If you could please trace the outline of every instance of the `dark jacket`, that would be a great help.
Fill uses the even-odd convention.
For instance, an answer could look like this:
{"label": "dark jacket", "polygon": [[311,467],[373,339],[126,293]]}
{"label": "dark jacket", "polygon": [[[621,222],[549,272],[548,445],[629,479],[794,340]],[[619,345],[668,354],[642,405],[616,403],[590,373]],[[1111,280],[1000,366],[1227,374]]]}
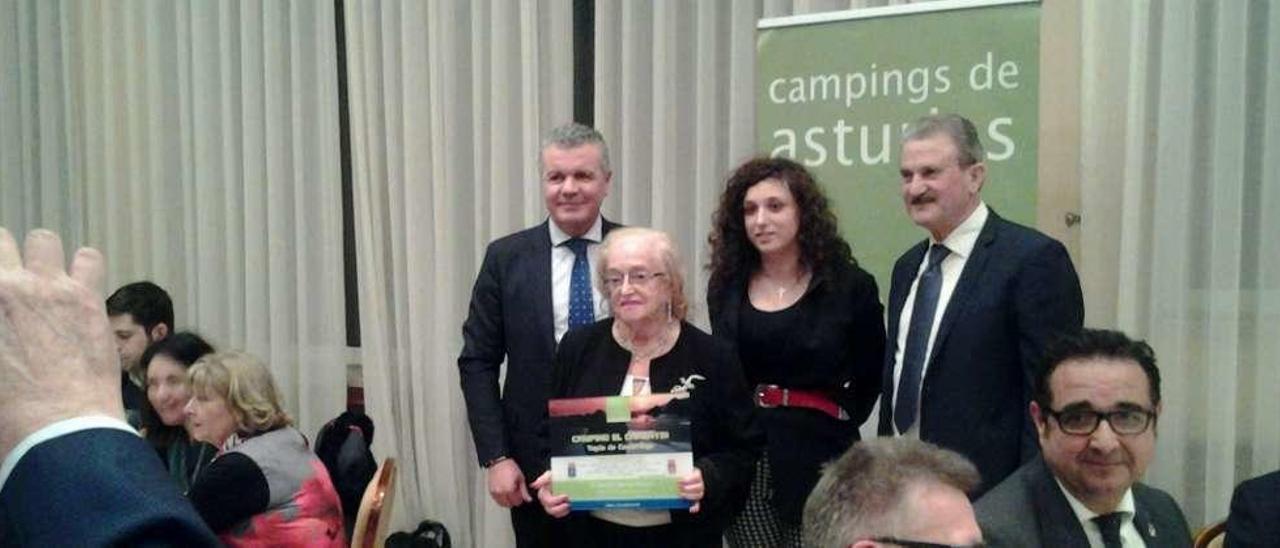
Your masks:
{"label": "dark jacket", "polygon": [[219,542],[165,471],[151,446],[134,433],[113,429],[93,428],[59,436],[32,447],[18,462],[0,492],[0,546],[220,546]]}
{"label": "dark jacket", "polygon": [[[692,375],[701,375],[706,379],[696,382],[685,405],[690,419],[694,465],[702,471],[706,491],[699,514],[673,511],[672,518],[680,536],[694,545],[702,545],[694,539],[704,539],[718,546],[720,536],[729,519],[739,511],[744,501],[762,441],[761,433],[755,423],[750,394],[743,380],[736,357],[730,348],[690,324],[684,323],[679,337],[669,352],[652,360],[650,367],[650,386],[653,393],[668,393]],[[631,355],[617,344],[611,333],[613,319],[607,319],[565,334],[557,353],[553,373],[552,398],[567,398],[618,395],[626,375]]]}
{"label": "dark jacket", "polygon": [[[774,341],[789,360],[771,371],[746,370],[748,385],[773,384],[788,388],[820,391],[829,394],[850,416],[851,420],[841,421],[814,410],[795,408],[759,409],[760,421],[766,435],[772,482],[774,506],[786,521],[799,523],[806,498],[818,479],[821,465],[838,457],[859,437],[858,427],[866,420],[879,396],[885,340],[883,313],[875,280],[870,274],[853,264],[838,265],[828,281],[817,278],[802,298],[794,304],[799,322],[794,331],[801,336]],[[713,333],[736,349],[740,348],[740,312],[747,300],[747,281],[744,277],[707,298]]]}
{"label": "dark jacket", "polygon": [[[1084,530],[1044,460],[1036,457],[976,502],[975,512],[987,545],[993,548],[1067,548],[1089,545]],[[1175,502],[1167,493],[1138,483],[1132,486],[1135,505],[1134,526],[1149,547],[1178,548],[1191,547],[1191,536],[1185,517]]]}
{"label": "dark jacket", "polygon": [[[1041,233],[1002,219],[991,210],[938,325],[920,393],[919,438],[961,453],[976,465],[983,479],[978,493],[985,492],[1040,452],[1028,413],[1033,373],[1047,345],[1063,333],[1080,330],[1083,322],[1083,301],[1077,274],[1063,245]],[[894,265],[888,307],[888,345],[885,355],[879,431],[881,435],[893,434],[894,364],[901,315],[909,292],[929,244],[927,239],[906,252]]]}
{"label": "dark jacket", "polygon": [[[538,436],[549,392],[551,366],[556,346],[554,327],[551,273],[551,242],[547,221],[536,226],[501,238],[489,244],[474,286],[469,313],[462,328],[464,345],[458,360],[461,383],[478,460],[482,465],[499,456],[507,456],[516,460],[528,482],[544,471],[545,450]],[[508,369],[500,393],[498,380],[504,358]],[[606,234],[618,225],[603,219],[602,233]]]}
{"label": "dark jacket", "polygon": [[1227,522],[1225,544],[1227,548],[1257,548],[1280,544],[1280,470],[1241,483],[1235,490],[1231,499],[1230,512]]}

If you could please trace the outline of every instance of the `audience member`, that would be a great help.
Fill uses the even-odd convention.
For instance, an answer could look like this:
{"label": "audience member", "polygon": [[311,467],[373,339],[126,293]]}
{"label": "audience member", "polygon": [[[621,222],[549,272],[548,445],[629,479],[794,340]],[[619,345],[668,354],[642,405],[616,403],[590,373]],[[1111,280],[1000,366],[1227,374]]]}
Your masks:
{"label": "audience member", "polygon": [[856,443],[838,459],[827,466],[805,505],[803,523],[804,545],[812,548],[945,547],[981,546],[982,537],[967,495],[979,484],[979,478],[974,466],[959,454],[913,439],[881,438]]}
{"label": "audience member", "polygon": [[1083,318],[1082,294],[1076,272],[1063,245],[1041,233],[1001,218],[978,195],[987,178],[984,150],[972,122],[953,113],[923,117],[904,133],[901,161],[901,192],[908,216],[930,236],[910,249],[894,264],[888,303],[888,342],[883,380],[879,433],[915,437],[962,453],[976,465],[983,479],[979,494],[996,484],[1037,453],[1034,431],[1024,411],[1030,398],[1030,378],[1044,348],[1058,333],[1080,329]]}
{"label": "audience member", "polygon": [[235,351],[205,355],[189,371],[192,396],[186,408],[191,437],[221,447],[221,452],[198,477],[187,494],[210,528],[229,546],[346,546],[341,504],[325,466],[310,449],[304,436],[291,426],[291,420],[282,408],[274,380],[265,365],[254,356]]}
{"label": "audience member", "polygon": [[859,429],[879,397],[885,345],[883,310],[874,278],[855,263],[849,244],[840,236],[836,219],[820,186],[801,164],[782,158],[755,158],[738,167],[729,178],[714,219],[710,243],[712,257],[707,301],[714,335],[735,345],[749,385],[755,387],[759,421],[767,437],[766,450],[757,464],[746,508],[726,534],[731,546],[799,546],[801,514],[805,500],[818,478],[820,465],[841,455],[859,436]]}
{"label": "audience member", "polygon": [[140,367],[146,380],[146,391],[149,405],[144,408],[141,420],[145,438],[156,448],[171,476],[184,492],[189,488],[202,469],[211,461],[217,451],[212,445],[192,440],[186,428],[185,408],[191,397],[188,368],[200,358],[215,350],[197,334],[189,332],[178,332],[149,346],[140,359]]}
{"label": "audience member", "polygon": [[1226,548],[1254,548],[1275,547],[1280,545],[1280,470],[1243,482],[1237,486],[1231,500],[1230,512],[1227,522],[1225,542]]}
{"label": "audience member", "polygon": [[1036,376],[1034,398],[1028,407],[1036,428],[1043,456],[1029,462],[979,500],[975,508],[989,545],[1024,548],[1072,546],[1110,548],[1151,546],[1190,547],[1190,532],[1184,515],[1169,494],[1138,482],[1154,455],[1158,417],[1161,411],[1160,378],[1154,353],[1148,345],[1115,331],[1085,329],[1077,334],[1066,336],[1050,347]]}
{"label": "audience member", "polygon": [[[694,503],[688,511],[652,510],[602,510],[576,513],[567,519],[568,546],[612,546],[720,547],[722,533],[730,518],[742,507],[762,439],[755,422],[751,401],[736,354],[728,345],[685,322],[688,305],[684,291],[683,271],[674,244],[664,232],[645,228],[619,228],[610,233],[601,247],[598,269],[599,284],[607,290],[614,317],[566,334],[556,354],[551,387],[552,398],[672,394],[678,386],[689,397],[670,401],[663,412],[680,412],[690,420],[694,471],[677,481],[680,496]],[[561,519],[570,513],[569,496],[551,494],[551,474],[549,470],[532,483],[547,514]]]}
{"label": "audience member", "polygon": [[[531,501],[525,480],[537,477],[545,468],[546,453],[539,439],[540,421],[545,412],[551,365],[557,343],[569,329],[589,324],[608,315],[607,302],[592,283],[591,266],[601,238],[617,225],[601,217],[600,206],[610,188],[611,174],[607,145],[598,131],[576,123],[552,129],[544,139],[541,154],[542,188],[549,221],[499,239],[489,245],[472,293],[469,314],[463,326],[464,345],[458,363],[472,435],[480,465],[486,468],[489,494],[500,505],[509,508],[518,547],[558,547],[560,526]],[[500,390],[499,385],[504,358],[508,367]]]}
{"label": "audience member", "polygon": [[140,367],[140,358],[148,346],[173,332],[174,316],[172,301],[166,291],[150,281],[139,281],[120,287],[106,301],[107,312],[114,335],[122,371],[122,396],[128,422],[136,428],[140,427],[142,410],[146,404],[145,379]]}
{"label": "audience member", "polygon": [[90,248],[79,249],[65,271],[62,243],[57,234],[41,229],[28,233],[22,255],[9,231],[0,227],[0,459],[0,546],[125,546],[146,545],[219,546],[215,538],[163,470],[153,450],[125,423],[119,388],[120,366],[101,294],[104,269],[102,254]]}

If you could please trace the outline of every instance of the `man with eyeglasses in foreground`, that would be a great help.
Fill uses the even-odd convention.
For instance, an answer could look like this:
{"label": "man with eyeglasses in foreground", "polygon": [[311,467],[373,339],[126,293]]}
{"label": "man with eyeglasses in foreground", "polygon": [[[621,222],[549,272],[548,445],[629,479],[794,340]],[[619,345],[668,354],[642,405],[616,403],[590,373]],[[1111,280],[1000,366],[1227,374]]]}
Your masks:
{"label": "man with eyeglasses in foreground", "polygon": [[1190,532],[1182,511],[1167,493],[1138,482],[1154,455],[1157,420],[1161,410],[1159,373],[1153,350],[1145,342],[1133,340],[1118,331],[1085,329],[1052,345],[1036,375],[1030,415],[1038,433],[1042,456],[1032,460],[983,497],[975,505],[979,522],[990,546],[1126,548],[1133,547],[1190,547]]}
{"label": "man with eyeglasses in foreground", "polygon": [[815,548],[862,548],[885,547],[925,548],[974,548],[983,546],[982,536],[967,495],[977,487],[980,477],[974,465],[958,453],[912,438],[879,438],[854,443],[841,457],[827,465],[804,507],[802,529],[804,546]]}

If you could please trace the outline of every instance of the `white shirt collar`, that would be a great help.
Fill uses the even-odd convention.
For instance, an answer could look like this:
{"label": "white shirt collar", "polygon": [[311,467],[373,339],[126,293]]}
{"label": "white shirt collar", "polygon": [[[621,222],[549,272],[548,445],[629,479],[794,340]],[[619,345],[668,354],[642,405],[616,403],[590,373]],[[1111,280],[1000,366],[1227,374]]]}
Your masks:
{"label": "white shirt collar", "polygon": [[[562,230],[555,221],[548,219],[549,231],[552,247],[556,247],[573,238]],[[591,228],[580,237],[582,238],[597,243],[602,240],[602,216],[598,215]]]}
{"label": "white shirt collar", "polygon": [[[1082,526],[1087,527],[1092,523],[1092,519],[1100,515],[1092,511],[1070,493],[1056,476],[1055,481],[1065,497],[1073,512]],[[1124,515],[1125,521],[1132,522],[1135,512],[1135,503],[1131,488],[1125,490],[1125,493],[1114,511]]]}
{"label": "white shirt collar", "polygon": [[[947,248],[951,254],[967,259],[971,253],[981,232],[989,216],[989,209],[981,200],[974,211],[941,242]],[[931,236],[930,243],[940,243],[933,241]]]}

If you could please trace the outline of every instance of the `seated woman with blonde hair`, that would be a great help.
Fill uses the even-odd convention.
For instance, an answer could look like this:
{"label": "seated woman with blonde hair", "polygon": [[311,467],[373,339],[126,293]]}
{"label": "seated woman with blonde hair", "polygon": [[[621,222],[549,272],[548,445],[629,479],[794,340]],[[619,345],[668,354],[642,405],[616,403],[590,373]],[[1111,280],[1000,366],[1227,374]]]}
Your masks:
{"label": "seated woman with blonde hair", "polygon": [[291,420],[281,407],[279,394],[268,368],[256,358],[243,352],[221,352],[202,357],[189,371],[192,397],[186,408],[191,436],[220,448],[218,455],[196,481],[187,494],[200,515],[225,544],[232,546],[250,545],[345,546],[345,536],[340,501],[324,465],[309,448],[303,435],[291,425]]}

